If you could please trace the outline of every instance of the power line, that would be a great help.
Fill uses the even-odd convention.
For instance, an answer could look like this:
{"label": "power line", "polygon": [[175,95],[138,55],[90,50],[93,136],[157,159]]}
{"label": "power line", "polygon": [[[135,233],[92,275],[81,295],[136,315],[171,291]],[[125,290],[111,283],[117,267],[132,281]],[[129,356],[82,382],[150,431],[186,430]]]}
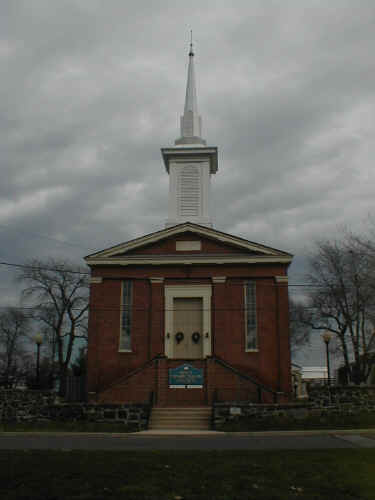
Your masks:
{"label": "power line", "polygon": [[[288,288],[302,287],[309,288],[324,288],[325,285],[314,284],[310,283],[264,283],[264,279],[272,279],[268,276],[244,276],[240,277],[235,276],[231,277],[228,277],[228,280],[225,284],[231,286],[244,286],[244,280],[256,280],[259,287]],[[23,268],[27,269],[67,273],[91,276],[90,272],[76,270],[58,267],[47,267],[36,265],[12,263],[4,261],[0,261],[0,265],[10,267]],[[164,280],[179,281],[184,281],[188,280],[190,284],[205,284],[201,281],[207,280],[211,280],[214,276],[198,277],[191,278],[188,276],[184,277],[164,276]],[[112,280],[121,281],[125,280],[140,281],[148,281],[149,278],[133,276],[128,276],[119,278],[118,276],[104,276],[103,280]],[[239,282],[231,282],[230,280],[236,280]]]}
{"label": "power line", "polygon": [[90,275],[90,273],[81,271],[58,268],[53,268],[38,266],[33,266],[25,264],[19,264],[0,261],[0,265],[8,266],[10,267],[23,268],[36,270],[51,271],[65,272],[68,273],[86,275]]}
{"label": "power line", "polygon": [[25,234],[29,234],[35,236],[39,238],[45,239],[56,242],[60,244],[66,245],[83,249],[87,251],[87,250],[95,252],[96,250],[74,243],[69,242],[60,240],[49,236],[38,233],[33,232],[26,230],[22,230],[14,228],[13,227],[2,224],[0,224],[0,227],[12,230],[21,234],[23,233]]}
{"label": "power line", "polygon": [[[250,277],[231,277],[227,279],[239,280],[239,282],[232,282],[228,281],[225,285],[234,286],[244,286],[243,280],[257,280],[257,286],[261,287],[286,288],[324,288],[324,285],[305,283],[264,283],[262,279],[270,279],[267,277]],[[82,271],[58,268],[39,266],[33,266],[25,264],[19,264],[0,261],[0,265],[11,267],[46,271],[68,273],[88,276],[92,273]],[[189,284],[202,284],[202,280],[211,280],[212,276],[208,277],[192,278],[186,277],[177,278],[175,277],[163,277],[172,281],[182,281],[189,280]],[[148,281],[148,278],[140,277],[135,277],[129,276],[122,278],[107,276],[106,275],[105,280],[112,280],[121,281],[125,279],[133,281]]]}
{"label": "power line", "polygon": [[[166,308],[155,308],[151,306],[149,307],[132,307],[131,312],[147,312],[160,313],[178,311],[182,309]],[[89,307],[88,311],[101,312],[124,312],[130,309],[121,306],[113,305],[115,306],[102,306]],[[201,308],[197,310],[203,312],[224,312],[247,311],[247,307],[216,307],[214,306],[210,308]],[[30,311],[37,310],[39,306],[13,306],[10,305],[6,306],[0,306],[0,309],[13,309]],[[275,312],[278,307],[264,307],[260,306],[255,308],[257,312]],[[311,306],[303,306],[303,309],[310,310],[318,308]],[[183,309],[184,312],[188,312],[197,311],[196,309]],[[72,311],[79,311],[83,308],[71,308]],[[296,309],[292,308],[288,312],[292,312]]]}
{"label": "power line", "polygon": [[[0,261],[0,265],[11,267],[23,268],[37,270],[51,271],[64,272],[76,274],[86,275],[90,275],[92,273],[88,272],[67,269],[47,267],[41,266],[35,266],[24,264],[8,263],[10,262]],[[300,283],[292,284],[294,283],[271,283],[269,284],[263,283],[258,286],[287,287],[319,287],[319,285]],[[179,278],[173,277],[164,277],[167,279],[178,281],[184,280],[188,279],[190,284],[197,283],[201,283],[201,280],[207,279],[211,279],[211,277],[193,278],[193,279],[186,277]],[[143,281],[148,280],[148,278],[142,278],[129,276],[123,279]],[[243,280],[244,279],[255,279],[258,277],[245,277],[239,278],[234,276],[233,279]],[[227,283],[231,286],[242,286],[244,283]],[[109,276],[104,279],[114,279],[119,280],[119,277],[111,277]]]}

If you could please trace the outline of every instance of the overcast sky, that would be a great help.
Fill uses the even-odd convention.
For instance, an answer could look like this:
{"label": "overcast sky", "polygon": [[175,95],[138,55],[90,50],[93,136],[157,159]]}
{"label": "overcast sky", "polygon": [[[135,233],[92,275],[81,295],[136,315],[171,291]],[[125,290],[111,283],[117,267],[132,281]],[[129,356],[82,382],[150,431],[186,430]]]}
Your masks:
{"label": "overcast sky", "polygon": [[[317,238],[331,237],[342,224],[357,231],[369,214],[374,214],[375,148],[375,4],[373,0],[294,0],[199,1],[137,0],[1,0],[0,5],[0,172],[0,260],[19,264],[29,258],[62,257],[79,262],[90,252],[163,228],[167,215],[168,177],[162,163],[160,147],[171,146],[179,135],[179,118],[183,110],[187,71],[189,32],[193,28],[199,112],[203,121],[203,135],[209,145],[219,147],[219,169],[212,182],[213,216],[217,229],[293,253],[297,258],[291,268],[291,281],[301,281],[303,257]],[[0,265],[1,304],[13,303],[17,298],[8,285],[14,271]]]}

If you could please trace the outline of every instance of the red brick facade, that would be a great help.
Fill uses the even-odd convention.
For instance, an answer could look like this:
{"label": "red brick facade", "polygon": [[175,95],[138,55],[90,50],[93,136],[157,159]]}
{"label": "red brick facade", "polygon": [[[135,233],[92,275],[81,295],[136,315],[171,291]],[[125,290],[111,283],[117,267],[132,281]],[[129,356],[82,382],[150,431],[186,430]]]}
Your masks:
{"label": "red brick facade", "polygon": [[[241,255],[257,255],[256,249],[250,251],[189,232],[123,252],[119,250],[113,263],[87,259],[92,270],[90,305],[88,359],[89,393],[91,400],[110,402],[144,402],[153,398],[154,403],[161,406],[190,405],[195,406],[211,404],[214,398],[221,400],[240,400],[260,398],[265,402],[271,401],[275,393],[283,393],[285,399],[291,391],[288,310],[288,290],[286,280],[288,262],[271,262],[267,260],[247,263],[241,261]],[[202,389],[171,389],[168,383],[168,370],[182,364],[185,360],[165,358],[165,287],[173,285],[187,285],[205,284],[211,289],[211,355],[205,358],[185,361],[203,370],[204,382]],[[249,279],[256,281],[256,303],[258,350],[247,353],[245,345],[244,282]],[[133,289],[131,337],[131,352],[119,352],[121,289],[123,279],[132,279]],[[177,254],[175,241],[179,240],[202,241],[201,251],[183,252],[184,257],[190,253],[210,257],[212,262],[207,263],[183,262],[171,263],[168,256]],[[157,263],[138,263],[122,265],[117,260],[123,256],[157,256],[162,259]],[[238,262],[220,263],[213,262],[215,255],[238,255]],[[225,279],[215,280],[217,276]]]}

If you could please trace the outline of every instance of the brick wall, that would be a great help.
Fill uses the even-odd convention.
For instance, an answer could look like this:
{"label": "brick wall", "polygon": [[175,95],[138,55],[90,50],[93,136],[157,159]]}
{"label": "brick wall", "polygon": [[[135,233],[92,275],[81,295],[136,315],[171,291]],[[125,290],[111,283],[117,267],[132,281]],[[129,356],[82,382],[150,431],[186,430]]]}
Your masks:
{"label": "brick wall", "polygon": [[[145,381],[142,385],[135,379],[115,388],[116,383],[157,355],[164,353],[164,286],[173,284],[208,283],[212,284],[212,337],[212,352],[238,369],[254,377],[262,383],[276,391],[291,392],[288,322],[288,300],[287,287],[275,283],[275,276],[286,275],[286,265],[268,264],[259,265],[154,266],[97,267],[93,270],[92,277],[101,277],[104,281],[91,285],[88,360],[88,392],[102,393],[106,401],[144,401],[157,382],[149,370],[145,376]],[[245,352],[244,294],[243,280],[252,278],[257,280],[257,311],[259,347],[258,352]],[[132,353],[119,352],[121,285],[121,279],[133,279]],[[217,371],[216,389],[229,390],[225,383],[226,378]],[[227,276],[225,283],[211,283],[213,276]],[[149,277],[164,277],[164,283],[151,283]],[[180,393],[176,393],[175,403],[179,403]],[[208,402],[212,398],[208,392],[205,397]],[[204,398],[196,393],[196,400]]]}
{"label": "brick wall", "polygon": [[89,394],[89,400],[101,403],[114,403],[119,404],[124,402],[133,403],[147,403],[151,401],[152,396],[157,390],[157,382],[158,360],[150,364],[129,378],[124,377],[123,379],[117,380],[111,385],[96,394]]}

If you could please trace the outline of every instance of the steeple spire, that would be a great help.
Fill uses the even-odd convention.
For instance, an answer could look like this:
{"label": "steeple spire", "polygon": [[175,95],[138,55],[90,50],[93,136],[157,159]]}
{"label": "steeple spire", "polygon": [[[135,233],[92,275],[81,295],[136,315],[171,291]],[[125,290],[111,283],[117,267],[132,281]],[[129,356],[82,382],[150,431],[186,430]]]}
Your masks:
{"label": "steeple spire", "polygon": [[212,222],[210,216],[210,186],[212,174],[215,174],[218,168],[217,147],[208,147],[201,137],[201,119],[198,113],[194,71],[194,52],[191,34],[190,44],[188,73],[184,111],[181,121],[181,137],[175,141],[175,147],[161,148],[162,155],[166,169],[169,175],[169,191],[168,218],[166,222],[166,228],[189,221],[196,224],[212,227]]}
{"label": "steeple spire", "polygon": [[194,61],[194,56],[192,36],[192,30],[191,32],[188,71],[186,93],[185,100],[184,113],[180,121],[181,137],[175,141],[175,145],[196,144],[206,145],[206,142],[201,137],[201,118],[198,114],[198,110],[197,101],[195,80]]}

